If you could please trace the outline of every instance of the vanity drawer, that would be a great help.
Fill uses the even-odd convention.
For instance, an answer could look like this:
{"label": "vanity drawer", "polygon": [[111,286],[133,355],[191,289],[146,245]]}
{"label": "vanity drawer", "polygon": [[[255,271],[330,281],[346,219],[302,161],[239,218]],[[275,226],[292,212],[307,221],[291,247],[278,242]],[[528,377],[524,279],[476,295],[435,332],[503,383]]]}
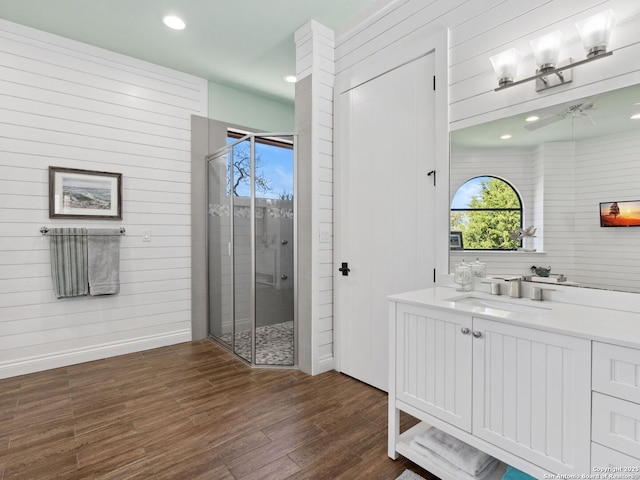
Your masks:
{"label": "vanity drawer", "polygon": [[593,390],[634,402],[640,403],[640,350],[597,342],[593,342],[593,369],[592,386]]}
{"label": "vanity drawer", "polygon": [[592,469],[591,474],[600,475],[600,478],[606,478],[610,473],[614,478],[617,476],[634,479],[635,480],[640,480],[640,460],[611,449],[596,443],[592,443],[591,454],[591,465]]}
{"label": "vanity drawer", "polygon": [[592,402],[592,441],[596,442],[633,457],[640,459],[640,405],[594,392]]}

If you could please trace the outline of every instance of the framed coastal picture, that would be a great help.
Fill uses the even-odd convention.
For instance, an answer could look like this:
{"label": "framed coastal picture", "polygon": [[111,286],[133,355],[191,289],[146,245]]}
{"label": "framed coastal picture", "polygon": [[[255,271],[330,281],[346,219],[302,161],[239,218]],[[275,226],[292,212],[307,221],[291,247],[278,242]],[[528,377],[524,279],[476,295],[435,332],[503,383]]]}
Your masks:
{"label": "framed coastal picture", "polygon": [[620,201],[616,202],[606,202],[600,203],[600,227],[621,227],[640,226],[640,201]]}
{"label": "framed coastal picture", "polygon": [[463,239],[462,232],[460,231],[451,231],[450,234],[450,249],[453,250],[462,250],[463,248]]}
{"label": "framed coastal picture", "polygon": [[49,166],[49,218],[68,218],[107,219],[122,220],[122,174],[116,173],[95,171]]}

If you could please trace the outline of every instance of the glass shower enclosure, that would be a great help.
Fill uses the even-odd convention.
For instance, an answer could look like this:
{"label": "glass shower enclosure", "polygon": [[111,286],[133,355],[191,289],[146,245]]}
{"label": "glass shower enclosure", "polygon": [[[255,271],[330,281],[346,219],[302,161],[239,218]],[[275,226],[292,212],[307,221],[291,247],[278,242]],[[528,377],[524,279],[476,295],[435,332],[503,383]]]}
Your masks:
{"label": "glass shower enclosure", "polygon": [[258,366],[296,366],[296,336],[295,227],[296,221],[295,198],[295,134],[264,134],[249,134],[239,138],[229,137],[227,146],[208,156],[208,252],[209,336],[249,363]]}

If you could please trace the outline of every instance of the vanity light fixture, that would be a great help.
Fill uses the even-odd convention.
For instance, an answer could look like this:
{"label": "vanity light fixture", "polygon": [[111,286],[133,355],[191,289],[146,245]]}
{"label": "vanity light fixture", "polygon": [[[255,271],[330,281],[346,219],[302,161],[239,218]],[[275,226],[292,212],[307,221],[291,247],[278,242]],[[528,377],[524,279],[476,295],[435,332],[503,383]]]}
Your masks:
{"label": "vanity light fixture", "polygon": [[575,24],[581,37],[587,55],[585,59],[574,62],[572,58],[560,61],[559,56],[564,42],[562,32],[558,31],[548,34],[530,41],[537,67],[536,74],[518,81],[514,81],[517,65],[520,59],[520,53],[515,49],[511,49],[490,58],[492,64],[497,77],[499,86],[495,91],[521,84],[532,80],[536,81],[536,91],[540,91],[572,82],[572,68],[613,54],[607,51],[611,34],[616,21],[612,10],[608,10]]}
{"label": "vanity light fixture", "polygon": [[294,75],[285,75],[283,78],[285,82],[290,83],[296,83],[297,81],[297,77]]}
{"label": "vanity light fixture", "polygon": [[175,30],[183,30],[186,26],[184,21],[180,18],[174,15],[168,15],[163,18],[163,23],[168,27]]}
{"label": "vanity light fixture", "polygon": [[528,117],[524,120],[527,122],[535,122],[539,120],[540,118],[539,116],[533,115]]}
{"label": "vanity light fixture", "polygon": [[507,140],[512,138],[512,135],[508,134],[504,134],[500,136],[500,139],[503,140]]}
{"label": "vanity light fixture", "polygon": [[635,114],[630,117],[630,119],[635,120],[640,120],[640,113],[636,114]]}

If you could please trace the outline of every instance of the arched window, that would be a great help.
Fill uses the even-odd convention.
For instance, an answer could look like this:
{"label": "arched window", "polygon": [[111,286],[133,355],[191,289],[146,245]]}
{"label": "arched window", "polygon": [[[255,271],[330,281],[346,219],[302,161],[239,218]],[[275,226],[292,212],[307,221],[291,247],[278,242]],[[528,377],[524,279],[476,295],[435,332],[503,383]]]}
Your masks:
{"label": "arched window", "polygon": [[466,249],[489,250],[515,250],[521,246],[521,241],[513,236],[517,229],[522,227],[522,203],[517,192],[507,181],[491,176],[478,176],[467,181],[456,191],[451,204],[451,232],[461,232],[455,235],[459,247]]}

